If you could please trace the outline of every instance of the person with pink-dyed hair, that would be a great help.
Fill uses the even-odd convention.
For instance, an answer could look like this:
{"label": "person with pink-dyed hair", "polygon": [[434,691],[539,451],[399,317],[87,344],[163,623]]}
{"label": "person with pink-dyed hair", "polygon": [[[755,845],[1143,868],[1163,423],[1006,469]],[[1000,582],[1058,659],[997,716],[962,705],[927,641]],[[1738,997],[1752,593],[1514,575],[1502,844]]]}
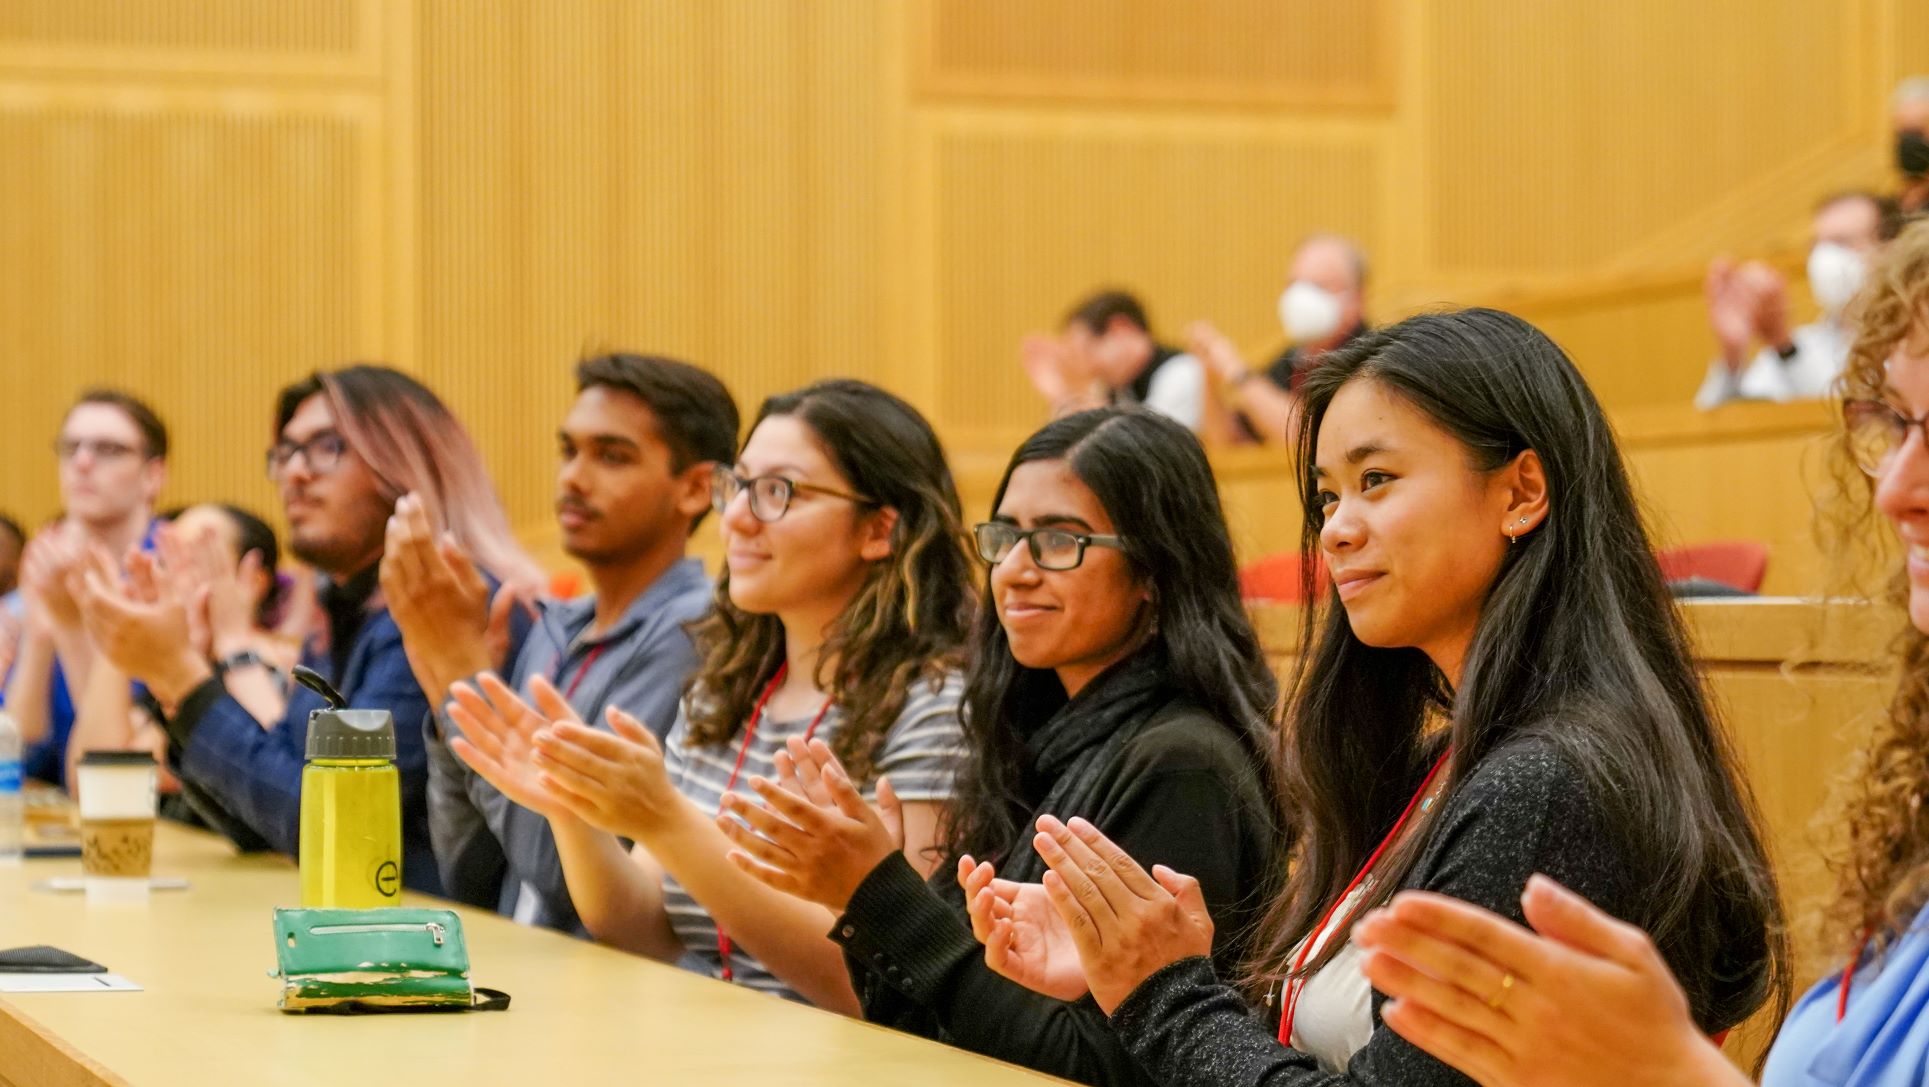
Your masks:
{"label": "person with pink-dyed hair", "polygon": [[[541,581],[540,569],[515,543],[504,511],[469,433],[432,391],[405,373],[383,366],[357,365],[313,375],[281,391],[266,467],[284,505],[292,553],[320,572],[321,622],[304,649],[301,662],[331,680],[352,707],[392,711],[401,779],[404,840],[402,883],[415,890],[440,893],[427,820],[427,759],[419,727],[429,707],[406,656],[402,636],[378,589],[387,521],[403,495],[411,495],[505,593],[532,595]],[[308,715],[322,703],[301,687],[291,692],[280,720],[259,720],[232,696],[186,635],[186,602],[169,595],[167,578],[134,576],[124,585],[108,556],[98,554],[81,587],[81,607],[90,636],[114,665],[144,683],[164,712],[172,763],[198,810],[243,848],[298,849],[301,775]],[[261,667],[257,662],[235,661],[229,667]]]}

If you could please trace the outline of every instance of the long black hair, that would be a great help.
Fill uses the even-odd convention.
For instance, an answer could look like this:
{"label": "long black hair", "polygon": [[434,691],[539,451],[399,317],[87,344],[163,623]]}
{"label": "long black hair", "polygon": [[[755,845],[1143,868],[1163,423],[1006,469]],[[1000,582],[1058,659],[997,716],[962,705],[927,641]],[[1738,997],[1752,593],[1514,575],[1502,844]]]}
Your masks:
{"label": "long black hair", "polygon": [[[1606,806],[1608,829],[1636,887],[1652,888],[1630,919],[1649,931],[1683,982],[1705,1029],[1735,1024],[1771,994],[1786,1001],[1788,963],[1779,900],[1750,795],[1696,672],[1682,622],[1666,591],[1619,452],[1599,404],[1565,353],[1537,328],[1507,313],[1474,309],[1413,317],[1333,352],[1305,380],[1296,470],[1307,511],[1301,545],[1309,580],[1300,662],[1288,700],[1284,737],[1288,790],[1302,838],[1287,890],[1255,944],[1254,979],[1264,985],[1288,972],[1288,957],[1392,825],[1445,742],[1452,745],[1449,787],[1503,743],[1527,733],[1545,737]],[[1550,512],[1541,525],[1509,547],[1484,603],[1456,690],[1418,648],[1376,648],[1359,641],[1332,590],[1314,594],[1310,582],[1321,526],[1313,474],[1317,436],[1336,393],[1354,381],[1372,381],[1458,439],[1475,471],[1495,471],[1532,449],[1545,469]],[[1424,832],[1387,855],[1363,910],[1397,890],[1426,844]],[[1306,969],[1322,966],[1345,940],[1336,936]]]}
{"label": "long black hair", "polygon": [[[1063,461],[1097,498],[1125,543],[1124,554],[1134,573],[1151,587],[1149,638],[1162,642],[1176,686],[1204,711],[1238,731],[1260,770],[1269,797],[1279,796],[1270,726],[1277,699],[1277,684],[1241,601],[1233,551],[1211,468],[1197,439],[1185,427],[1145,409],[1103,408],[1065,416],[1043,427],[1014,453],[997,488],[992,510],[1000,506],[1015,468],[1035,461]],[[964,723],[969,751],[943,835],[950,853],[1000,859],[1020,840],[1029,811],[1017,788],[1024,769],[1025,736],[1067,701],[1064,689],[1053,670],[1028,668],[1017,663],[990,597],[989,574],[975,630],[966,682]]]}

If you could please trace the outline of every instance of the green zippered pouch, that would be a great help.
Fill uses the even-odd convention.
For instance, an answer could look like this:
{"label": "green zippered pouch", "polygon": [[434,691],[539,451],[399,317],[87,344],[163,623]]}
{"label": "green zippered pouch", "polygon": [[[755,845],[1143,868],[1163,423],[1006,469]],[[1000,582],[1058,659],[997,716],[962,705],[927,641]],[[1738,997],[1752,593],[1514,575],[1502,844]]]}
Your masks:
{"label": "green zippered pouch", "polygon": [[273,915],[281,992],[280,1009],[291,1012],[317,1011],[343,1013],[408,1010],[500,1010],[510,1002],[506,993],[473,987],[460,917],[452,911],[414,908],[344,909],[277,909]]}

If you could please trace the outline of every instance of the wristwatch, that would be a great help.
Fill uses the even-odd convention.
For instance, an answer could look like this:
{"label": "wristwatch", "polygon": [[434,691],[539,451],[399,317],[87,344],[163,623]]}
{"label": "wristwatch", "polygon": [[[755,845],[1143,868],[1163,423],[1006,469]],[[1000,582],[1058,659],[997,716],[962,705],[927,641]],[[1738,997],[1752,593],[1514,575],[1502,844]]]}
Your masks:
{"label": "wristwatch", "polygon": [[267,666],[268,662],[259,653],[252,649],[244,649],[226,657],[215,663],[214,668],[217,674],[224,675],[231,670],[252,665]]}

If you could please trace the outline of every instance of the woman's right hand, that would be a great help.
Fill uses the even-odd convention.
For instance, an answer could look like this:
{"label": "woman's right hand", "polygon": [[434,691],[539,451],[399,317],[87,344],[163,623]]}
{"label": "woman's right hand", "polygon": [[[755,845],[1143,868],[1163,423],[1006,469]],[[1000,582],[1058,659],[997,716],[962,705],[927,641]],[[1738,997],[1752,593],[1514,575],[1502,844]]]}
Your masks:
{"label": "woman's right hand", "polygon": [[996,878],[994,865],[965,856],[959,859],[957,879],[964,892],[974,936],[985,948],[985,963],[994,972],[1029,989],[1060,1000],[1075,1001],[1087,995],[1089,989],[1070,930],[1051,905],[1045,886]]}
{"label": "woman's right hand", "polygon": [[1646,932],[1612,917],[1544,876],[1534,876],[1521,900],[1533,932],[1469,903],[1425,892],[1402,892],[1386,907],[1367,914],[1353,929],[1352,938],[1367,951],[1362,968],[1373,987],[1390,998],[1382,1008],[1382,1021],[1415,1045],[1488,1087],[1672,1087],[1689,1084],[1741,1087],[1749,1082],[1693,1024],[1686,997]]}

